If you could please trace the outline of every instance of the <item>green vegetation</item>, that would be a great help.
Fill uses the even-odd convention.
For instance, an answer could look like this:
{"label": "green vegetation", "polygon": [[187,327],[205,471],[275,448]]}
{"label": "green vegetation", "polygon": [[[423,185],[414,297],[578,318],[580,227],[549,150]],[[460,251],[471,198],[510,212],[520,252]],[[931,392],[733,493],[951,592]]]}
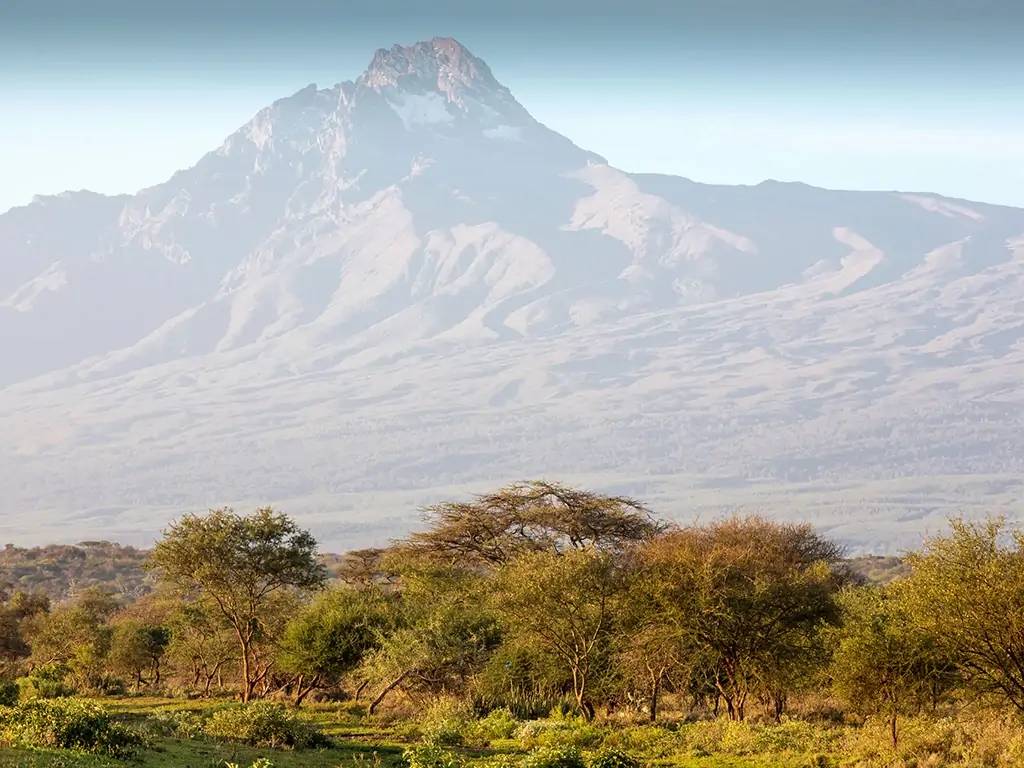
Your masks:
{"label": "green vegetation", "polygon": [[904,561],[872,564],[889,575],[870,584],[836,546],[807,527],[745,517],[679,528],[660,523],[638,502],[537,482],[510,486],[470,501],[432,506],[424,530],[390,547],[323,558],[313,538],[286,516],[266,508],[245,516],[224,508],[174,523],[147,558],[148,587],[132,595],[90,584],[52,601],[39,592],[11,588],[0,595],[0,766],[98,768],[134,764],[163,767],[539,768],[746,767],[976,768],[1024,765],[1024,537],[997,520],[975,525],[955,520],[950,535],[934,539]]}

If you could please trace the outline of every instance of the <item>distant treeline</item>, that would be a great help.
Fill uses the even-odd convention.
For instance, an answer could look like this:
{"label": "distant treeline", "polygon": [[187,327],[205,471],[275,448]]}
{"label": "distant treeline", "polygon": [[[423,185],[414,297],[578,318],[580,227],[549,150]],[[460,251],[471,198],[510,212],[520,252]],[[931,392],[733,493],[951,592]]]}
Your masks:
{"label": "distant treeline", "polygon": [[[87,541],[76,544],[21,547],[8,544],[0,551],[0,591],[42,592],[54,603],[64,601],[84,590],[92,588],[127,598],[137,598],[154,591],[155,581],[144,567],[150,550],[104,541]],[[845,559],[852,572],[867,583],[883,585],[907,574],[909,569],[903,558],[892,556],[863,555]],[[322,553],[318,556],[332,579],[345,580],[370,550],[358,550],[348,553]]]}

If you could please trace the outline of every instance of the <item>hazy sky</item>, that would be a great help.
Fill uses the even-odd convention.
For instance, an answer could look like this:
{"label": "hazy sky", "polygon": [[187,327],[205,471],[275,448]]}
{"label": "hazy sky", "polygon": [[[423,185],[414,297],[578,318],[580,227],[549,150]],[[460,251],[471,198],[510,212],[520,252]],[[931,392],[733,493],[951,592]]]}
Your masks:
{"label": "hazy sky", "polygon": [[83,188],[109,193],[135,191],[192,164],[264,105],[313,81],[323,87],[358,76],[376,48],[442,35],[454,35],[484,60],[535,117],[626,170],[669,172],[708,182],[755,183],[767,178],[802,181],[833,188],[917,190],[1024,207],[1024,3],[1019,0],[709,0],[705,2],[477,0],[225,2],[218,1],[0,0],[0,211],[29,201],[33,194]]}

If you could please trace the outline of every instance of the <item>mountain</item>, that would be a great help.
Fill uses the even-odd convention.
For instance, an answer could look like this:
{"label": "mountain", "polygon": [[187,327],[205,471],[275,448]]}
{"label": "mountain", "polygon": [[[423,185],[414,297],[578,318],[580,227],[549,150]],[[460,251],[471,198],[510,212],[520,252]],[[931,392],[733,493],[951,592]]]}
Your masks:
{"label": "mountain", "polygon": [[1018,514],[1024,456],[1024,211],[915,193],[830,191],[787,182],[731,187],[622,171],[536,121],[480,60],[451,38],[380,50],[360,78],[322,90],[311,85],[263,110],[196,165],[138,194],[110,198],[82,191],[44,198],[0,216],[0,536],[23,543],[103,537],[145,544],[176,513],[227,503],[275,502],[311,526],[333,549],[382,540],[416,523],[416,505],[523,477],[547,476],[632,493],[679,520],[734,509],[809,520],[857,549],[898,550],[955,512]]}

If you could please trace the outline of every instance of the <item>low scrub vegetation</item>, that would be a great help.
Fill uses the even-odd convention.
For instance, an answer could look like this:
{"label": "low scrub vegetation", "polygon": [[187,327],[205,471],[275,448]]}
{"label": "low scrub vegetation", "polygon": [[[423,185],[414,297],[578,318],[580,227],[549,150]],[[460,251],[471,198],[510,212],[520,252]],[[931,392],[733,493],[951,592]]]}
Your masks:
{"label": "low scrub vegetation", "polygon": [[94,703],[78,700],[60,700],[54,701],[36,700],[10,707],[0,708],[0,742],[10,746],[55,748],[121,758],[133,756],[142,745],[142,739],[137,733],[114,721],[108,712]]}
{"label": "low scrub vegetation", "polygon": [[269,702],[254,702],[249,704],[221,709],[213,714],[203,728],[203,733],[210,737],[226,741],[235,741],[257,747],[296,749],[305,749],[326,746],[329,742],[315,727],[300,718],[295,711],[289,709],[281,704]]}

